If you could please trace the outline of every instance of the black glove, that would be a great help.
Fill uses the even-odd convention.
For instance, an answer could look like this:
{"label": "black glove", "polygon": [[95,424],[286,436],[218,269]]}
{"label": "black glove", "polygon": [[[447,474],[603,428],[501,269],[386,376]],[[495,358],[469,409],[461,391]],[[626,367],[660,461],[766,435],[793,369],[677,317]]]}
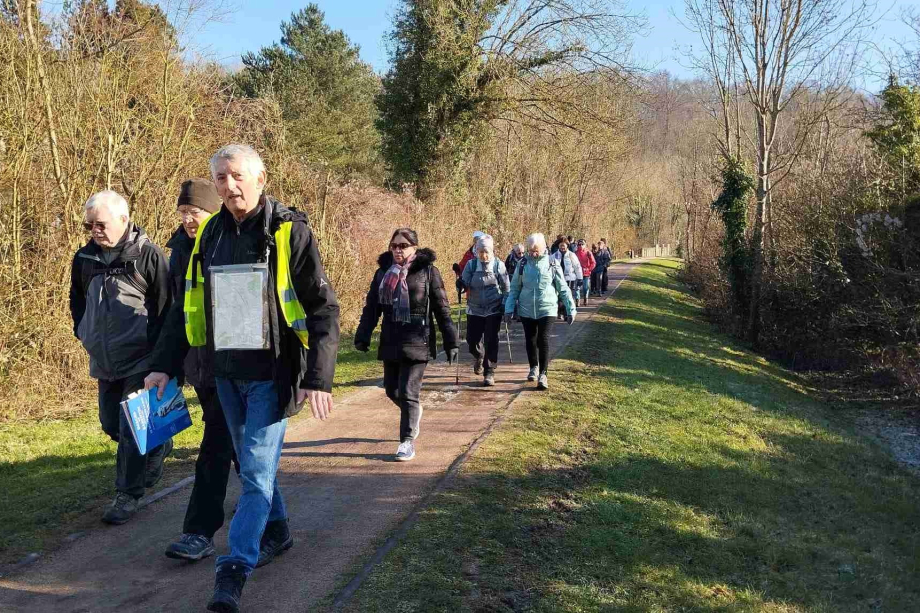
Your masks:
{"label": "black glove", "polygon": [[505,322],[510,324],[513,320],[513,313],[505,313],[503,317]]}
{"label": "black glove", "polygon": [[453,348],[446,351],[447,360],[449,365],[452,365],[458,361],[459,357],[459,348]]}
{"label": "black glove", "polygon": [[567,314],[567,315],[565,319],[566,321],[569,325],[573,324],[575,319],[575,315],[571,313]]}
{"label": "black glove", "polygon": [[368,352],[370,347],[368,343],[363,342],[359,341],[355,341],[354,344],[355,349],[356,349],[362,352]]}

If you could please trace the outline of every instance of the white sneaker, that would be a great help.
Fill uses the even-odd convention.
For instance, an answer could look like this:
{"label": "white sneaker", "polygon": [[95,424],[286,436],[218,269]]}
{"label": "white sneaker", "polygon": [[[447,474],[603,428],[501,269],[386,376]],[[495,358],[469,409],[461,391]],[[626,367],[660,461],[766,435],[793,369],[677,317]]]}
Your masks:
{"label": "white sneaker", "polygon": [[529,373],[527,379],[527,381],[535,381],[537,378],[538,366],[534,366],[530,368]]}
{"label": "white sneaker", "polygon": [[548,381],[546,373],[542,373],[539,377],[537,385],[537,389],[542,390],[548,390]]}
{"label": "white sneaker", "polygon": [[401,443],[399,446],[395,457],[396,461],[411,461],[415,456],[415,451],[413,441],[409,440]]}

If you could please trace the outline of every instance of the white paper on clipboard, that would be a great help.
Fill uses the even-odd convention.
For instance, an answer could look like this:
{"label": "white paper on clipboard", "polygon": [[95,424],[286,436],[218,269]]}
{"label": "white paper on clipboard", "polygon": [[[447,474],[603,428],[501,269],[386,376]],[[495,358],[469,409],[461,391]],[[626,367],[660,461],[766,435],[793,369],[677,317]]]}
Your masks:
{"label": "white paper on clipboard", "polygon": [[236,265],[216,266],[210,267],[212,306],[215,350],[260,350],[269,348],[268,329],[268,269],[265,263]]}

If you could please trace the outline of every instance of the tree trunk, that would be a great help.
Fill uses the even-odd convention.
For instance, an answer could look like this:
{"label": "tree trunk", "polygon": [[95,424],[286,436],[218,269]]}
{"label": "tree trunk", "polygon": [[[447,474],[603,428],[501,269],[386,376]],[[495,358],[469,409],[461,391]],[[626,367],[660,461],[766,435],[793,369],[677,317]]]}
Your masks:
{"label": "tree trunk", "polygon": [[757,118],[758,146],[756,201],[755,216],[751,237],[752,269],[749,298],[750,302],[748,325],[748,339],[754,348],[758,348],[760,333],[760,307],[762,288],[764,256],[765,227],[769,212],[769,186],[770,152],[766,118],[761,114]]}

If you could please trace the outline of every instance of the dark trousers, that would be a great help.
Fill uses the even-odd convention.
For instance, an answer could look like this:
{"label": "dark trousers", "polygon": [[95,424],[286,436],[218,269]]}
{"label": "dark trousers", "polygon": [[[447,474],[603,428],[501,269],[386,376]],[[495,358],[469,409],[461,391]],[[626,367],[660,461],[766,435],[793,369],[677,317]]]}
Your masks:
{"label": "dark trousers", "polygon": [[140,454],[132,435],[129,423],[121,407],[121,402],[130,394],[144,388],[144,379],[147,373],[143,372],[113,381],[98,380],[98,389],[99,418],[103,431],[117,444],[115,489],[137,499],[143,496],[145,489],[146,468],[148,459],[154,461],[166,450],[162,444],[145,455]]}
{"label": "dark trousers", "polygon": [[604,269],[600,267],[596,267],[591,274],[590,285],[592,293],[596,294],[600,294],[603,290],[601,278],[604,273]]}
{"label": "dark trousers", "polygon": [[204,432],[195,467],[195,480],[184,521],[183,532],[212,538],[224,523],[224,503],[231,463],[235,466],[239,475],[239,465],[233,447],[233,442],[220,403],[216,387],[194,387],[203,411]]}
{"label": "dark trousers", "polygon": [[427,362],[407,360],[384,360],[384,385],[386,394],[400,409],[400,442],[417,438],[419,431],[419,425],[422,412],[419,401],[422,381]]}
{"label": "dark trousers", "polygon": [[494,315],[482,317],[472,315],[468,316],[468,324],[466,338],[470,353],[477,359],[483,358],[484,375],[494,372],[498,361],[499,343],[499,334],[503,315],[499,313]]}
{"label": "dark trousers", "polygon": [[[566,281],[570,290],[574,304],[577,305],[580,288],[582,282],[579,280]],[[557,315],[563,317],[567,315],[564,303],[560,294],[558,301],[558,306]]]}
{"label": "dark trousers", "polygon": [[549,353],[549,330],[556,318],[550,316],[537,319],[520,318],[524,329],[526,351],[530,367],[539,366],[539,372],[544,373],[548,371]]}
{"label": "dark trousers", "polygon": [[600,277],[600,283],[601,283],[600,287],[602,292],[605,293],[608,291],[608,269],[606,265],[602,270]]}

